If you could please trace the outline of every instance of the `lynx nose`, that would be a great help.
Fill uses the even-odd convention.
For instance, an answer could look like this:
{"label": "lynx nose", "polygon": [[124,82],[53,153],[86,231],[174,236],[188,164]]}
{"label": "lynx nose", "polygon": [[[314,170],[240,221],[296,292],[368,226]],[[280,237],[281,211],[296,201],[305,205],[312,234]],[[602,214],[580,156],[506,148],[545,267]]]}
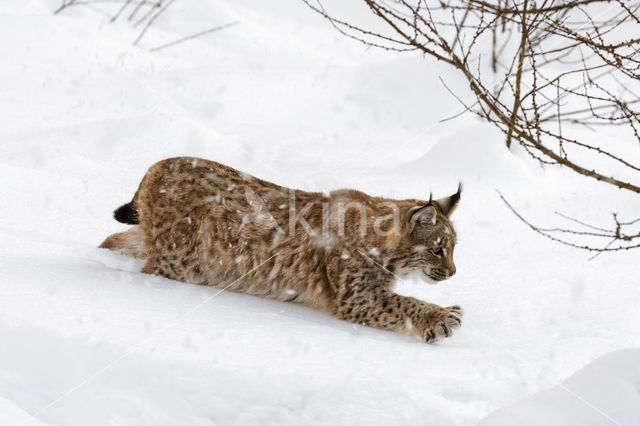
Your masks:
{"label": "lynx nose", "polygon": [[456,274],[456,270],[455,266],[451,265],[453,266],[446,268],[446,271],[449,277],[451,277]]}

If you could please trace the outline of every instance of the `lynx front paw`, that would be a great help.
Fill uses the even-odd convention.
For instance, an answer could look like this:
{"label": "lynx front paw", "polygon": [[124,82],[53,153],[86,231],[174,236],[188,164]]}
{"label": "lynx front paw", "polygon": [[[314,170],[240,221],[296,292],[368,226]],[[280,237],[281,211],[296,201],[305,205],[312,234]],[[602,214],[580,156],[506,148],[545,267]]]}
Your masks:
{"label": "lynx front paw", "polygon": [[454,330],[460,327],[463,314],[462,308],[457,305],[447,307],[445,308],[439,308],[429,321],[424,336],[425,343],[433,343],[444,338],[449,337],[453,334]]}

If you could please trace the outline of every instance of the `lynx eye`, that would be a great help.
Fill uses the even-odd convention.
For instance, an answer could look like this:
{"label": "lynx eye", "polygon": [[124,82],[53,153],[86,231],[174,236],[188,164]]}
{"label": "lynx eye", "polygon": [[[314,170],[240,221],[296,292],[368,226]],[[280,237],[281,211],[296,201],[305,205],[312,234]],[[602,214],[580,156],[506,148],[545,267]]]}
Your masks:
{"label": "lynx eye", "polygon": [[438,247],[436,248],[431,250],[433,254],[435,254],[437,256],[441,256],[445,253],[443,253],[443,249],[442,247]]}

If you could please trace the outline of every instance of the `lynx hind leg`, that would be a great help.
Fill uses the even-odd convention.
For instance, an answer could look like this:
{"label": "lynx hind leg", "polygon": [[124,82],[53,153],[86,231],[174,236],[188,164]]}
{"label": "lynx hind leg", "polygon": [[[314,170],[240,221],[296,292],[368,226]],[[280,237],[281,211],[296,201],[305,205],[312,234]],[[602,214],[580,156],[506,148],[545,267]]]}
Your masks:
{"label": "lynx hind leg", "polygon": [[147,255],[144,243],[144,237],[142,232],[137,225],[127,231],[113,234],[108,237],[99,247],[108,249],[119,252],[128,256],[140,259],[144,259]]}

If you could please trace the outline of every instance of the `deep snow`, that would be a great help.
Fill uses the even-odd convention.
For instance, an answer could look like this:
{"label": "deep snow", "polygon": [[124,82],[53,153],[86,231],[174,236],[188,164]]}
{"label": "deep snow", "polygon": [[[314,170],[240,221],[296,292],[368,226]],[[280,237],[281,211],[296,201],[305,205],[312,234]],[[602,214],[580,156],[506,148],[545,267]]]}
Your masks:
{"label": "deep snow", "polygon": [[[524,213],[541,223],[556,223],[555,210],[602,222],[616,209],[628,218],[640,210],[640,201],[557,169],[542,170],[519,152],[509,153],[495,130],[468,115],[439,124],[460,108],[436,78],[441,74],[453,88],[466,89],[448,69],[418,57],[388,55],[345,39],[298,1],[179,1],[156,23],[139,48],[130,46],[138,32],[125,23],[111,25],[99,12],[110,4],[73,8],[53,17],[56,1],[0,2],[0,201],[0,424],[99,425],[185,424],[474,424],[494,410],[556,385],[598,357],[614,350],[640,345],[640,319],[637,251],[588,259],[589,254],[558,245],[531,232],[506,209],[496,194],[497,188]],[[450,341],[428,346],[410,338],[334,320],[304,308],[140,274],[137,261],[95,248],[108,234],[126,228],[111,219],[112,210],[130,198],[146,168],[156,160],[175,155],[192,155],[213,159],[280,184],[313,191],[348,187],[397,198],[448,195],[462,179],[466,189],[454,219],[460,239],[456,252],[457,276],[435,287],[413,281],[399,284],[397,291],[437,303],[463,305],[466,315],[462,327]],[[186,34],[238,19],[238,26],[155,53],[146,50]],[[598,393],[588,393],[588,384],[575,392],[598,408]],[[595,424],[607,419],[594,409],[583,411]],[[610,130],[584,137],[617,138]],[[630,155],[640,155],[637,146],[629,145]]]}
{"label": "deep snow", "polygon": [[599,358],[573,375],[561,384],[550,389],[543,391],[512,406],[497,410],[481,422],[481,426],[506,426],[515,424],[540,425],[562,425],[566,426],[623,424],[630,425],[640,424],[640,362],[640,352],[637,348],[616,351]]}

